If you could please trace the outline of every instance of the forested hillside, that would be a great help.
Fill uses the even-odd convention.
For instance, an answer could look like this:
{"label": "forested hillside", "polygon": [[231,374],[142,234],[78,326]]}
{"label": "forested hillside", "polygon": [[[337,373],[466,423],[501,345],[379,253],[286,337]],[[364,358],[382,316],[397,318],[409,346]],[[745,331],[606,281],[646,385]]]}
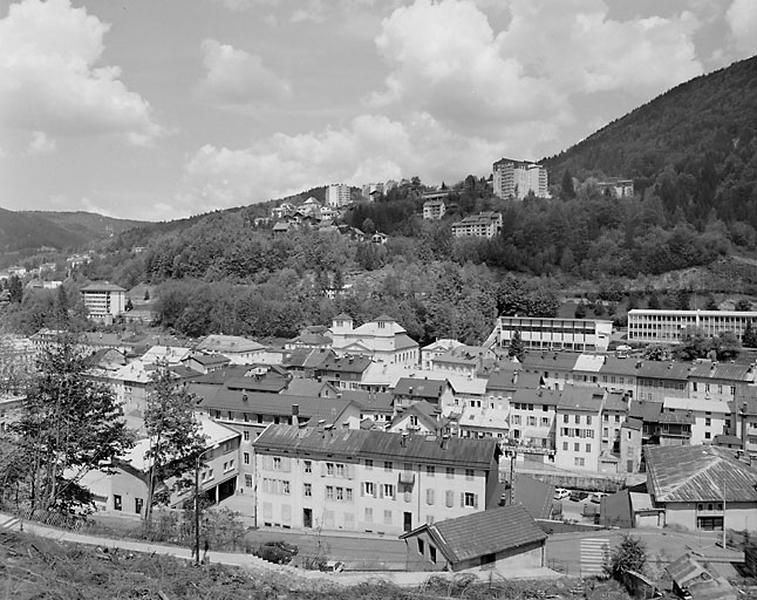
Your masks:
{"label": "forested hillside", "polygon": [[678,86],[605,127],[569,149],[544,161],[549,171],[551,182],[560,183],[566,170],[582,179],[589,175],[633,178],[640,189],[653,187],[666,212],[674,214],[701,228],[714,210],[718,217],[728,222],[742,220],[757,228],[757,91],[757,57],[753,57]]}

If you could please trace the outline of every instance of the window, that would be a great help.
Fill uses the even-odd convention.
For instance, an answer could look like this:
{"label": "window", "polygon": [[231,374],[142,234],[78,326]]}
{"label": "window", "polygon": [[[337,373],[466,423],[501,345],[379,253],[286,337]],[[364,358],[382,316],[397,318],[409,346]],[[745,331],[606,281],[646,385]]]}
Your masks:
{"label": "window", "polygon": [[273,457],[273,461],[272,462],[273,466],[273,470],[281,470],[282,464],[281,458],[279,457]]}
{"label": "window", "polygon": [[394,496],[394,485],[392,484],[383,484],[383,491],[384,497],[391,498],[395,497]]}
{"label": "window", "polygon": [[392,511],[390,510],[384,510],[384,524],[387,525],[391,525],[392,523]]}
{"label": "window", "polygon": [[344,499],[344,491],[342,487],[336,487],[336,500],[339,501],[343,501]]}
{"label": "window", "polygon": [[608,422],[609,420],[609,416],[608,414],[604,414],[603,416],[603,420],[604,422]]}
{"label": "window", "polygon": [[366,469],[370,469],[369,470],[373,468],[373,460],[369,459],[366,459],[365,461],[365,465]]}
{"label": "window", "polygon": [[427,489],[426,492],[426,502],[429,506],[434,504],[434,490],[432,489]]}
{"label": "window", "polygon": [[285,480],[281,482],[281,493],[285,495],[289,495],[290,493],[290,482]]}
{"label": "window", "polygon": [[234,459],[229,460],[227,465],[225,462],[225,472],[227,472],[233,469],[234,467]]}
{"label": "window", "polygon": [[245,474],[244,477],[244,483],[245,487],[250,488],[254,487],[253,486],[253,476],[250,474]]}
{"label": "window", "polygon": [[704,433],[704,439],[708,440],[711,439],[711,433],[708,431]]}
{"label": "window", "polygon": [[245,465],[249,465],[250,463],[250,453],[246,452],[244,452],[243,455],[243,462]]}
{"label": "window", "polygon": [[472,469],[466,468],[465,473],[466,480],[473,480],[474,478],[475,473],[474,469]]}
{"label": "window", "polygon": [[244,431],[243,433],[243,437],[244,441],[250,441],[250,432],[248,431]]}
{"label": "window", "polygon": [[549,418],[547,417],[542,417],[541,421],[541,425],[544,427],[548,427],[549,425]]}
{"label": "window", "polygon": [[326,490],[325,492],[327,501],[328,500],[333,500],[334,498],[334,487],[332,486],[326,486]]}
{"label": "window", "polygon": [[569,423],[569,415],[565,414],[563,416],[563,422],[565,423]]}
{"label": "window", "polygon": [[711,418],[707,417],[706,419],[705,417],[705,426],[709,427],[710,425],[711,427]]}
{"label": "window", "polygon": [[375,496],[376,492],[375,491],[375,486],[374,482],[363,482],[363,491],[364,495],[369,496]]}
{"label": "window", "polygon": [[586,445],[585,443],[585,449],[586,453],[590,453],[591,451],[591,444],[587,443]]}
{"label": "window", "polygon": [[581,420],[580,415],[576,414],[574,417],[574,420],[575,424],[580,424],[581,422]]}
{"label": "window", "polygon": [[465,492],[464,495],[464,506],[467,507],[475,507],[476,505],[476,494],[475,494],[471,492]]}
{"label": "window", "polygon": [[344,497],[346,502],[352,502],[353,500],[353,489],[351,488],[345,488],[345,493]]}
{"label": "window", "polygon": [[592,417],[591,415],[587,415],[586,420],[587,425],[591,425],[592,423]]}
{"label": "window", "polygon": [[563,450],[566,451],[568,450],[568,446],[569,446],[568,442],[563,442]]}
{"label": "window", "polygon": [[392,471],[393,469],[393,465],[392,461],[384,461],[384,470],[387,471]]}
{"label": "window", "polygon": [[606,438],[609,434],[609,429],[608,427],[604,427],[603,430],[603,434]]}
{"label": "window", "polygon": [[122,509],[122,499],[121,495],[114,495],[113,498],[114,510],[119,511],[123,510]]}
{"label": "window", "polygon": [[534,416],[528,416],[528,425],[531,426],[536,426],[536,417]]}
{"label": "window", "polygon": [[579,452],[580,450],[580,443],[576,442],[574,442],[574,452]]}
{"label": "window", "polygon": [[434,477],[435,475],[435,467],[430,465],[426,467],[426,474],[430,477]]}
{"label": "window", "polygon": [[312,497],[312,484],[308,483],[304,483],[304,496],[307,497]]}
{"label": "window", "polygon": [[144,502],[145,501],[141,498],[135,498],[135,513],[137,514],[141,514],[143,508]]}
{"label": "window", "polygon": [[451,467],[447,467],[446,470],[446,477],[449,478],[454,478],[455,473],[455,469]]}
{"label": "window", "polygon": [[425,551],[425,545],[423,540],[419,538],[417,540],[417,545],[418,553],[422,555],[424,555]]}
{"label": "window", "polygon": [[437,562],[437,555],[436,548],[433,546],[429,544],[429,555],[432,562],[435,563]]}
{"label": "window", "polygon": [[335,468],[334,463],[327,462],[326,465],[326,474],[329,476],[333,476]]}
{"label": "window", "polygon": [[343,464],[337,464],[335,465],[336,473],[337,477],[344,477],[345,475],[345,465]]}
{"label": "window", "polygon": [[303,465],[304,473],[312,473],[312,461],[308,460],[304,460]]}
{"label": "window", "polygon": [[582,457],[578,457],[574,458],[574,466],[578,466],[583,467],[585,464],[585,459]]}
{"label": "window", "polygon": [[365,521],[369,523],[373,522],[373,509],[369,507],[365,507]]}

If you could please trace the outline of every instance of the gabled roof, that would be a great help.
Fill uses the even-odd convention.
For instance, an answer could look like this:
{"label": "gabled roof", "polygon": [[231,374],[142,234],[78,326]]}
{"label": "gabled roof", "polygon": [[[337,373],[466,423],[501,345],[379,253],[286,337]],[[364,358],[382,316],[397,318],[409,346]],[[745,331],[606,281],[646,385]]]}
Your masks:
{"label": "gabled roof", "polygon": [[200,353],[196,353],[188,356],[185,360],[193,360],[206,367],[210,367],[215,366],[229,364],[230,359],[221,355],[209,355]]}
{"label": "gabled roof", "polygon": [[668,362],[658,361],[647,361],[640,361],[640,365],[637,372],[638,377],[684,381],[688,381],[689,369],[689,365],[684,363],[680,363],[672,361]]}
{"label": "gabled roof", "polygon": [[524,368],[533,369],[540,371],[547,371],[555,369],[562,370],[572,370],[576,362],[579,355],[575,353],[561,352],[555,352],[532,350],[534,351],[526,351],[523,359],[521,362]]}
{"label": "gabled roof", "polygon": [[337,391],[330,383],[312,379],[296,377],[290,380],[285,390],[287,394],[317,397],[320,395],[324,388],[330,388],[330,392],[335,396]]}
{"label": "gabled roof", "polygon": [[340,393],[342,398],[350,401],[364,411],[393,413],[394,396],[388,392],[381,392],[377,393],[360,390],[341,390]]}
{"label": "gabled roof", "polygon": [[331,356],[317,368],[320,371],[335,371],[347,373],[363,373],[370,365],[372,361],[370,357],[359,355],[354,356],[345,356],[339,357]]}
{"label": "gabled roof", "polygon": [[599,372],[604,375],[636,376],[638,373],[637,363],[641,361],[631,358],[620,358],[613,356],[606,356],[603,364],[601,367]]}
{"label": "gabled roof", "polygon": [[629,417],[641,420],[641,421],[655,423],[659,421],[659,417],[662,412],[663,403],[654,401],[642,400],[633,401],[629,410]]}
{"label": "gabled roof", "polygon": [[715,362],[709,360],[699,360],[694,363],[690,369],[690,374],[691,378],[714,380],[743,381],[751,381],[754,379],[752,366],[745,364]]}
{"label": "gabled roof", "polygon": [[266,373],[265,375],[259,376],[249,376],[229,378],[225,382],[225,387],[230,389],[278,393],[286,388],[289,382],[288,378],[276,374]]}
{"label": "gabled roof", "polygon": [[426,426],[430,431],[435,431],[438,426],[437,420],[439,413],[438,409],[429,403],[421,401],[413,404],[404,410],[397,413],[391,422],[391,426],[393,427],[406,418],[413,415],[419,418]]}
{"label": "gabled roof", "polygon": [[429,399],[438,400],[449,385],[446,379],[442,380],[432,380],[406,377],[399,380],[393,391],[394,395],[411,396],[421,399]]}
{"label": "gabled roof", "polygon": [[511,403],[517,403],[532,404],[541,406],[546,405],[552,405],[557,406],[560,401],[560,394],[559,390],[543,389],[525,389],[521,390],[516,390],[512,396]]}
{"label": "gabled roof", "polygon": [[544,519],[548,519],[551,515],[554,496],[555,486],[541,481],[518,472],[515,476],[515,503],[522,505],[532,518],[536,519],[540,518]]}
{"label": "gabled roof", "polygon": [[414,461],[484,470],[492,469],[494,458],[501,453],[496,439],[468,439],[452,437],[444,440],[435,435],[415,435],[405,436],[401,434],[374,430],[368,431],[348,429],[338,429],[324,430],[314,427],[301,428],[287,425],[269,425],[252,444],[258,452],[286,452],[297,455],[305,453],[326,454],[353,459],[357,457],[371,457],[381,460]]}
{"label": "gabled roof", "polygon": [[727,502],[757,502],[757,470],[737,459],[735,450],[709,445],[701,445],[691,446],[673,446],[647,447],[645,456],[647,465],[648,479],[651,485],[651,491],[657,502],[687,502],[722,501],[725,496]]}
{"label": "gabled roof", "polygon": [[641,431],[643,427],[643,421],[637,418],[627,417],[620,427],[634,430]]}
{"label": "gabled roof", "polygon": [[486,387],[487,391],[501,390],[504,391],[513,391],[517,389],[534,389],[539,388],[542,382],[540,373],[524,372],[520,366],[514,365],[512,368],[501,367],[489,376]]}
{"label": "gabled roof", "polygon": [[629,409],[629,404],[627,396],[622,392],[608,392],[605,399],[604,410],[620,412],[627,412]]}
{"label": "gabled roof", "polygon": [[475,558],[544,541],[547,537],[520,503],[478,512],[460,517],[423,525],[399,537],[404,539],[425,530],[433,537],[449,562],[456,563]]}
{"label": "gabled roof", "polygon": [[596,388],[570,385],[566,385],[560,394],[558,404],[558,409],[596,413],[600,412],[604,404],[606,392],[603,388]]}
{"label": "gabled roof", "polygon": [[215,334],[207,335],[198,345],[196,349],[221,353],[243,353],[257,351],[265,349],[265,346],[253,340],[244,337],[238,336]]}

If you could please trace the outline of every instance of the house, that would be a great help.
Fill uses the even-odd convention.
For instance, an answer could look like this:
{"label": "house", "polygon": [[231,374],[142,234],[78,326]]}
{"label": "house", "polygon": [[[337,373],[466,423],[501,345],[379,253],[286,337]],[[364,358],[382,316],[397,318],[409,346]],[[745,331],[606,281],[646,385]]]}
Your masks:
{"label": "house", "polygon": [[684,363],[645,360],[638,362],[637,373],[637,398],[642,400],[660,402],[673,397],[688,398],[688,384],[689,366]]}
{"label": "house", "polygon": [[95,320],[108,324],[112,324],[115,318],[122,314],[125,310],[125,298],[126,290],[120,286],[106,282],[94,282],[80,289],[80,292],[84,307],[89,317]]}
{"label": "house", "polygon": [[731,420],[731,405],[727,402],[687,398],[673,398],[664,398],[663,405],[663,413],[671,413],[684,414],[691,418],[691,434],[688,443],[694,445],[709,443],[714,441],[715,436],[725,433],[730,430]]}
{"label": "house", "polygon": [[[423,205],[423,220],[441,220],[446,211],[446,206],[443,198],[427,198]],[[448,195],[445,193],[444,198]]]}
{"label": "house", "polygon": [[370,392],[362,390],[345,390],[341,392],[342,398],[351,402],[359,408],[361,422],[367,419],[373,422],[377,428],[382,429],[389,425],[395,414],[393,403],[394,399],[391,393],[383,392]]}
{"label": "house", "polygon": [[315,377],[329,382],[337,388],[341,390],[351,389],[352,390],[358,389],[364,374],[368,369],[372,362],[370,356],[356,355],[347,355],[345,356],[330,356],[314,369]]}
{"label": "house", "polygon": [[723,402],[732,402],[738,397],[743,397],[754,384],[754,370],[753,365],[720,362],[700,359],[694,362],[689,370],[688,379],[688,396],[693,399]]}
{"label": "house", "polygon": [[622,424],[620,429],[619,450],[619,471],[629,473],[636,473],[640,471],[642,458],[642,434],[643,422],[639,419],[628,417]]}
{"label": "house", "polygon": [[317,369],[325,364],[327,361],[336,359],[336,355],[331,349],[316,349],[302,348],[300,349],[285,351],[283,355],[282,366],[295,376],[299,376],[313,378]]}
{"label": "house", "polygon": [[488,565],[503,568],[543,567],[545,563],[545,546],[547,535],[535,522],[523,506],[515,504],[458,517],[424,524],[400,536],[406,543],[407,571],[458,571]]}
{"label": "house", "polygon": [[498,198],[523,200],[529,193],[533,193],[536,197],[544,198],[549,197],[547,168],[531,161],[503,158],[492,164],[492,184],[494,193]]}
{"label": "house", "polygon": [[[87,472],[79,483],[93,494],[95,505],[100,511],[144,516],[145,505],[147,498],[151,461],[145,456],[150,447],[150,439],[144,438],[137,441],[124,457],[107,466],[109,472],[95,470]],[[210,504],[216,504],[236,493],[238,486],[240,433],[214,422],[205,416],[197,414],[200,434],[205,438],[205,449],[202,455],[202,464],[198,476],[201,494]],[[170,508],[183,508],[194,499],[193,491],[172,492],[169,502]],[[171,487],[171,481],[158,483]]]}
{"label": "house", "polygon": [[601,450],[614,454],[618,454],[620,450],[619,442],[622,425],[626,420],[629,410],[629,402],[630,398],[621,392],[614,391],[612,392],[607,392],[604,407],[602,413]]}
{"label": "house", "polygon": [[678,597],[694,600],[735,600],[738,596],[737,592],[731,585],[726,578],[722,576],[705,561],[700,557],[687,553],[669,564],[665,568],[673,582],[673,591]]}
{"label": "house", "polygon": [[424,401],[432,405],[441,412],[443,407],[450,406],[453,402],[454,394],[451,386],[446,379],[435,379],[404,377],[398,380],[392,392],[394,399],[394,406],[396,410],[400,410],[418,402]]}
{"label": "house", "polygon": [[496,360],[496,355],[491,349],[482,347],[462,345],[452,349],[445,353],[438,354],[431,359],[430,363],[430,368],[442,371],[465,376],[474,377],[477,373],[484,372],[488,368],[493,366]]}
{"label": "house", "polygon": [[632,399],[637,397],[637,360],[629,358],[623,358],[607,355],[604,359],[603,365],[599,368],[599,377],[598,384],[609,391],[619,391],[624,393]]}
{"label": "house", "polygon": [[330,330],[323,326],[311,326],[303,329],[298,336],[287,341],[284,346],[286,350],[305,349],[327,349],[331,347],[332,342]]}
{"label": "house", "polygon": [[555,430],[558,425],[556,420],[557,410],[561,395],[559,390],[543,389],[523,389],[514,391],[510,403],[510,434],[509,445],[517,451],[518,457],[530,462],[544,462],[544,456],[548,457],[548,462],[554,462],[555,450]]}
{"label": "house", "polygon": [[202,339],[197,345],[195,349],[208,354],[220,354],[226,356],[232,364],[250,365],[260,361],[261,354],[267,350],[265,346],[253,340],[239,336],[216,334],[211,334]]}
{"label": "house", "polygon": [[451,225],[452,236],[458,238],[469,237],[476,237],[490,239],[501,233],[503,223],[502,214],[498,212],[485,211],[475,215],[471,215]]}
{"label": "house", "polygon": [[488,398],[510,399],[517,390],[534,390],[543,387],[543,381],[541,375],[535,372],[527,372],[514,363],[508,364],[501,364],[495,368],[494,372],[489,375],[486,386],[486,390]]}
{"label": "house", "polygon": [[207,354],[195,352],[189,355],[181,361],[186,367],[204,375],[223,368],[229,365],[230,359],[222,355],[212,354]]}
{"label": "house", "polygon": [[559,395],[556,409],[555,446],[556,450],[555,465],[565,469],[599,471],[601,448],[601,420],[607,393],[605,389],[577,386],[566,386]]}
{"label": "house", "polygon": [[437,357],[445,354],[451,350],[460,346],[463,346],[462,342],[452,339],[448,339],[439,339],[432,343],[420,349],[420,361],[423,369],[430,369],[431,367],[432,360]]}
{"label": "house", "polygon": [[334,398],[339,397],[340,392],[335,386],[328,382],[308,378],[296,377],[289,380],[287,387],[280,392],[292,395],[308,396],[322,398]]}
{"label": "house", "polygon": [[492,398],[488,398],[484,406],[480,407],[475,407],[468,405],[464,406],[457,420],[457,428],[461,437],[471,438],[478,438],[491,437],[502,440],[507,440],[509,436],[509,401]]}
{"label": "house", "polygon": [[351,317],[346,314],[340,314],[334,318],[331,330],[333,350],[340,355],[350,354],[367,356],[378,362],[414,365],[418,363],[419,355],[419,344],[408,336],[405,329],[389,316],[382,315],[373,320],[355,328]]}
{"label": "house", "polygon": [[397,411],[396,415],[392,420],[387,430],[394,433],[399,433],[406,432],[417,435],[442,435],[450,432],[444,430],[444,425],[449,421],[446,419],[442,419],[440,410],[432,404],[425,402],[417,402]]}
{"label": "house", "polygon": [[496,507],[499,500],[498,464],[500,451],[495,440],[478,440],[390,433],[385,431],[320,427],[299,427],[280,424],[267,427],[254,442],[257,483],[256,513],[258,526],[267,526],[396,534],[411,530],[419,524],[442,520]]}
{"label": "house", "polygon": [[685,446],[670,447],[647,447],[645,454],[647,473],[647,488],[653,497],[655,505],[664,510],[664,524],[668,526],[676,525],[691,530],[715,530],[720,531],[724,528],[739,530],[749,530],[757,521],[757,470],[736,451],[711,445]]}
{"label": "house", "polygon": [[375,244],[382,245],[386,244],[389,238],[388,235],[380,232],[376,232],[371,235],[371,243]]}
{"label": "house", "polygon": [[578,354],[566,352],[549,352],[532,350],[526,352],[522,361],[522,367],[525,372],[540,375],[546,387],[557,389],[563,389],[565,386],[573,383],[573,369],[578,358]]}

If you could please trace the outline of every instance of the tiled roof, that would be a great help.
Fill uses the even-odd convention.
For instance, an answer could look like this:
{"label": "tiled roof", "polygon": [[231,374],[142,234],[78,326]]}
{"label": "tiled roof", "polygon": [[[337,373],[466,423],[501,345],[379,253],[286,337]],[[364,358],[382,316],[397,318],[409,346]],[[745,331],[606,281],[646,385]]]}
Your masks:
{"label": "tiled roof", "polygon": [[419,347],[419,344],[405,333],[399,333],[395,335],[394,342],[394,346],[395,350],[399,350],[409,348],[415,348]]}
{"label": "tiled roof", "polygon": [[707,360],[695,361],[690,370],[691,377],[715,380],[744,381],[749,381],[753,379],[752,366],[743,364],[715,362]]}
{"label": "tiled roof", "polygon": [[335,396],[335,391],[329,383],[319,381],[312,379],[296,377],[291,380],[285,389],[286,393],[294,395],[309,396],[318,397],[325,386],[331,388]]}
{"label": "tiled roof", "polygon": [[530,389],[526,390],[516,390],[512,397],[511,403],[522,403],[538,405],[552,405],[557,406],[560,401],[560,392],[557,390],[543,389]]}
{"label": "tiled roof", "polygon": [[642,377],[660,379],[687,381],[689,373],[689,365],[685,363],[672,362],[652,361],[642,361],[637,372],[638,377]]}
{"label": "tiled roof", "polygon": [[[427,528],[433,537],[442,542],[439,546],[449,561],[455,563],[506,550],[544,541],[547,537],[546,533],[539,528],[523,506],[519,504],[515,504],[483,511],[422,526],[415,531]],[[415,532],[409,532],[400,537],[407,537]]]}
{"label": "tiled roof", "polygon": [[496,371],[490,375],[487,384],[487,391],[499,390],[508,391],[518,389],[535,389],[539,387],[542,382],[540,374],[523,371],[520,367],[513,365],[512,369],[501,367]]}
{"label": "tiled roof", "polygon": [[629,404],[628,399],[624,393],[620,392],[608,392],[605,401],[604,410],[622,412],[627,412],[629,408]]}
{"label": "tiled roof", "polygon": [[634,430],[641,431],[643,427],[643,421],[637,418],[628,417],[621,426],[624,428],[632,429]]}
{"label": "tiled roof", "polygon": [[605,389],[570,385],[566,385],[560,394],[557,406],[561,409],[597,413],[602,409],[606,393]]}
{"label": "tiled roof", "polygon": [[631,358],[619,358],[612,356],[606,356],[603,364],[599,372],[604,375],[636,376],[638,373],[637,363],[641,361]]}
{"label": "tiled roof", "polygon": [[722,501],[725,493],[726,502],[757,502],[757,470],[737,459],[735,450],[709,445],[701,445],[691,446],[678,446],[647,447],[646,452],[647,469],[653,493],[657,502],[683,502]]}
{"label": "tiled roof", "polygon": [[107,291],[120,292],[126,292],[126,290],[120,286],[107,282],[93,282],[88,285],[80,289],[81,292],[103,292]]}
{"label": "tiled roof", "polygon": [[222,365],[230,362],[228,358],[224,356],[218,355],[194,354],[188,357],[188,360],[194,360],[204,366]]}
{"label": "tiled roof", "polygon": [[436,436],[416,435],[404,436],[400,434],[373,430],[369,431],[346,429],[321,430],[315,427],[300,428],[286,425],[269,425],[252,444],[258,452],[276,452],[328,454],[343,457],[373,457],[380,460],[415,461],[485,470],[491,468],[493,459],[501,453],[495,439],[468,439],[452,437],[444,440]]}
{"label": "tiled roof", "polygon": [[525,368],[541,371],[547,371],[555,369],[568,370],[573,370],[579,355],[575,353],[559,352],[542,352],[535,350],[526,352],[524,358],[521,362]]}
{"label": "tiled roof", "polygon": [[347,373],[363,373],[370,365],[372,361],[370,357],[359,355],[356,356],[330,357],[318,367],[318,371],[335,371]]}
{"label": "tiled roof", "polygon": [[629,417],[638,419],[644,422],[657,422],[662,411],[663,403],[643,400],[637,400],[632,402],[629,412]]}
{"label": "tiled roof", "polygon": [[521,504],[534,519],[540,518],[547,519],[551,516],[555,487],[553,484],[546,483],[520,473],[515,475],[515,503]]}
{"label": "tiled roof", "polygon": [[277,375],[266,374],[262,376],[250,376],[229,378],[225,382],[225,386],[230,389],[269,392],[278,393],[288,386],[288,378]]}
{"label": "tiled roof", "polygon": [[393,406],[394,398],[392,394],[388,392],[381,392],[377,393],[358,390],[340,390],[341,398],[352,402],[364,411],[393,412]]}
{"label": "tiled roof", "polygon": [[411,396],[422,398],[439,399],[449,384],[446,380],[435,380],[412,378],[401,378],[397,383],[394,389],[394,395]]}
{"label": "tiled roof", "polygon": [[197,345],[197,349],[222,353],[241,353],[262,350],[266,347],[253,340],[239,336],[212,334],[207,336]]}

